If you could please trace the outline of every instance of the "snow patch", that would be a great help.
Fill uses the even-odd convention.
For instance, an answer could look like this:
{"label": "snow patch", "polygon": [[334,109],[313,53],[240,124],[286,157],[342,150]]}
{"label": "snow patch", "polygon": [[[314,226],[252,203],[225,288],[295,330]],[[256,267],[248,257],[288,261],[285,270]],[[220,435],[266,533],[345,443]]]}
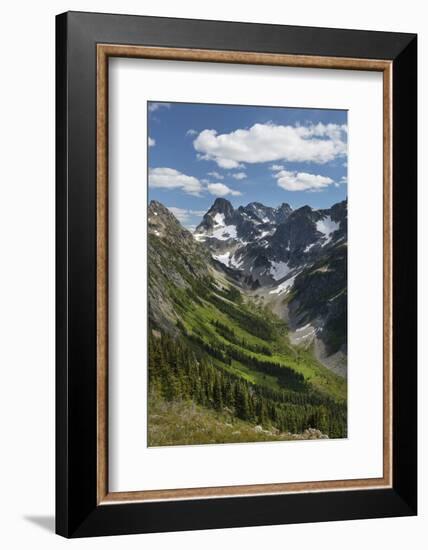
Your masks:
{"label": "snow patch", "polygon": [[224,226],[224,225],[217,228],[215,228],[212,233],[211,237],[220,240],[227,240],[231,238],[236,238],[237,236],[236,226],[234,225]]}
{"label": "snow patch", "polygon": [[[214,238],[220,240],[225,241],[232,238],[236,240],[237,236],[236,225],[230,225],[226,226],[221,224],[214,226],[211,235],[204,231],[202,232],[197,232],[193,233],[194,238],[198,241],[204,241],[209,238]],[[223,216],[223,214],[218,214],[215,216]]]}
{"label": "snow patch", "polygon": [[230,260],[230,266],[231,266],[238,269],[242,266],[243,262],[243,259],[237,260],[239,259],[236,259],[234,255],[233,255]]}
{"label": "snow patch", "polygon": [[275,280],[279,280],[287,275],[291,270],[286,262],[276,262],[272,261],[271,264],[270,273]]}
{"label": "snow patch", "polygon": [[226,252],[225,254],[217,255],[213,255],[213,258],[225,265],[228,266],[230,261],[230,252]]}
{"label": "snow patch", "polygon": [[326,217],[316,222],[316,227],[317,231],[323,234],[326,239],[326,241],[321,245],[324,246],[330,242],[332,238],[332,234],[339,228],[339,223],[333,221],[330,216],[326,216]]}
{"label": "snow patch", "polygon": [[285,281],[280,284],[274,289],[269,292],[269,294],[278,294],[280,295],[286,293],[290,290],[294,283],[294,281],[297,276],[302,271],[300,271]]}
{"label": "snow patch", "polygon": [[222,213],[215,213],[217,214],[213,217],[213,220],[217,226],[218,225],[224,226],[224,214]]}
{"label": "snow patch", "polygon": [[230,251],[226,252],[227,253],[217,255],[213,255],[213,258],[228,267],[238,268],[242,265],[243,261],[244,260],[237,260],[234,256]]}
{"label": "snow patch", "polygon": [[260,240],[267,236],[272,234],[272,231],[262,231],[262,233],[258,236],[258,240],[259,238]]}

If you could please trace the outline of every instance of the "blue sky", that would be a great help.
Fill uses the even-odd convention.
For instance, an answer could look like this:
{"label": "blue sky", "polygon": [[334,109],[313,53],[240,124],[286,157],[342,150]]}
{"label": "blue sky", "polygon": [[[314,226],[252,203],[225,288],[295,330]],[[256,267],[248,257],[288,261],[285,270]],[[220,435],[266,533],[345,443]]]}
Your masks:
{"label": "blue sky", "polygon": [[347,197],[347,111],[272,107],[148,102],[148,136],[149,200],[156,199],[171,209],[185,226],[193,228],[219,195],[227,199],[236,207],[257,201],[270,206],[277,206],[286,201],[294,208],[308,204],[314,208],[326,208]]}

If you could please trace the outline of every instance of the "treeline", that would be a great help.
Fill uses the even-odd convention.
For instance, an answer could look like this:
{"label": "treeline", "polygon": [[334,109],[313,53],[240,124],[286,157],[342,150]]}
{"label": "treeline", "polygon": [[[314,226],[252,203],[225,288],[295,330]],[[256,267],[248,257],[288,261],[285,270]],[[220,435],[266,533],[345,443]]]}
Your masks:
{"label": "treeline", "polygon": [[231,365],[233,359],[245,365],[251,369],[270,375],[274,376],[282,387],[292,389],[296,391],[304,391],[306,388],[304,377],[293,369],[279,363],[267,360],[261,360],[254,356],[250,355],[241,349],[225,343],[218,341],[214,343],[208,342],[196,332],[189,333],[185,332],[186,336],[210,355],[227,365]]}
{"label": "treeline", "polygon": [[229,300],[238,304],[242,304],[243,302],[242,294],[241,293],[237,288],[233,286],[228,286],[230,287],[222,289],[216,288],[214,289],[217,294]]}
{"label": "treeline", "polygon": [[296,391],[304,391],[306,388],[305,380],[302,374],[297,372],[293,369],[282,364],[271,361],[261,360],[256,357],[248,355],[240,349],[229,345],[227,352],[230,357],[254,370],[256,370],[275,377],[281,386],[292,389]]}
{"label": "treeline", "polygon": [[203,352],[197,353],[182,338],[173,338],[167,335],[156,336],[149,334],[149,390],[152,397],[160,396],[167,401],[182,400],[192,400],[205,407],[221,410],[227,410],[240,419],[294,433],[301,433],[308,428],[316,428],[332,437],[346,437],[346,407],[317,395],[285,391],[277,391],[251,384],[241,378],[214,366],[209,358]]}
{"label": "treeline", "polygon": [[216,329],[217,333],[230,342],[243,347],[251,351],[265,355],[270,356],[273,354],[270,348],[264,345],[260,344],[256,344],[248,342],[245,338],[239,338],[236,334],[235,330],[217,320],[212,320],[211,323]]}
{"label": "treeline", "polygon": [[263,340],[273,340],[276,335],[275,327],[269,322],[241,308],[236,307],[233,303],[228,302],[211,292],[206,298],[222,312],[227,315],[239,324],[244,329],[251,334],[258,337]]}

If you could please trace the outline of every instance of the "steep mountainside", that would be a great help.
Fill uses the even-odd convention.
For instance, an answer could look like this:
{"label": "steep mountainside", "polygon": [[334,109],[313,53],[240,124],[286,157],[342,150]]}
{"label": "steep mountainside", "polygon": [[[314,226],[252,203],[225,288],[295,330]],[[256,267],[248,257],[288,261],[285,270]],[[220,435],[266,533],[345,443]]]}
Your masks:
{"label": "steep mountainside", "polygon": [[178,332],[176,327],[178,318],[173,299],[174,292],[184,292],[189,291],[199,283],[203,284],[204,280],[207,276],[207,266],[210,262],[210,255],[208,251],[194,240],[190,232],[183,228],[173,214],[159,202],[153,201],[149,204],[148,215],[148,229],[149,233],[148,246],[149,268],[149,283],[148,287],[149,297],[149,317],[154,325],[169,332]]}
{"label": "steep mountainside", "polygon": [[[180,411],[188,410],[187,406],[175,407],[174,403],[190,401],[205,410],[216,410],[219,418],[232,418],[218,432],[217,420],[211,442],[271,439],[289,439],[313,429],[330,437],[344,437],[346,433],[346,382],[317,361],[309,350],[291,344],[286,324],[257,298],[249,288],[220,268],[221,263],[212,258],[208,247],[194,238],[161,203],[151,201],[148,214],[149,244],[149,375],[150,403],[158,403],[149,410],[149,445],[186,444],[190,434],[172,430],[166,439],[162,435],[161,419],[168,418],[167,423]],[[220,211],[206,217],[206,231],[216,231],[221,215],[222,227],[237,219],[225,200]],[[271,208],[266,215],[286,222],[290,213]],[[192,435],[192,442],[210,442],[202,435]],[[231,422],[244,422],[231,430]],[[258,435],[248,439],[248,429]],[[210,424],[210,414],[201,413]],[[237,228],[236,235],[228,238],[239,239]]]}
{"label": "steep mountainside", "polygon": [[347,201],[337,203],[329,209],[315,210],[306,205],[293,211],[287,203],[277,208],[266,207],[259,203],[253,203],[235,210],[228,200],[217,199],[194,232],[195,239],[206,246],[219,267],[231,278],[244,288],[254,291],[254,297],[268,304],[276,313],[290,324],[292,341],[297,344],[314,347],[317,357],[325,364],[342,375],[346,375],[347,288]]}

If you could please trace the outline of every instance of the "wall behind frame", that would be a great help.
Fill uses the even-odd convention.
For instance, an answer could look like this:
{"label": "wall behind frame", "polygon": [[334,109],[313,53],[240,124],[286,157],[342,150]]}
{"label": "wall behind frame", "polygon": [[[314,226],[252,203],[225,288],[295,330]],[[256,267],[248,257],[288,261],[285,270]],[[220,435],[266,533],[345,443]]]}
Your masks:
{"label": "wall behind frame", "polygon": [[[81,10],[270,23],[412,32],[419,32],[420,87],[426,82],[426,68],[428,24],[423,16],[423,5],[416,0],[408,0],[406,7],[384,0],[374,3],[370,0],[348,3],[332,0],[327,3],[312,0],[302,3],[283,3],[267,0],[262,3],[220,0],[214,3],[202,3],[197,1],[149,0],[143,3],[134,1],[93,0],[86,2],[57,0],[55,1],[8,3],[3,9],[0,25],[0,39],[3,47],[0,116],[1,123],[0,204],[1,265],[0,274],[0,363],[1,367],[0,406],[2,441],[0,478],[2,527],[0,541],[5,548],[40,547],[50,550],[74,544],[83,549],[96,548],[140,548],[143,543],[155,550],[164,548],[215,549],[240,545],[250,549],[279,544],[304,548],[316,547],[342,550],[345,542],[348,550],[359,549],[364,545],[381,544],[389,550],[411,547],[418,550],[424,547],[423,539],[428,527],[427,508],[428,485],[425,471],[420,472],[420,516],[416,518],[266,527],[216,531],[79,540],[72,543],[53,535],[54,481],[54,15],[67,10]],[[422,397],[427,391],[427,377],[421,369],[419,378],[420,404],[420,464],[424,462],[426,442],[422,437],[422,427],[428,416]],[[423,312],[428,310],[427,293],[420,291],[420,364],[424,364],[427,348],[423,340],[424,324]],[[427,192],[420,185],[420,253],[424,248],[427,226],[422,215],[428,208]],[[421,105],[419,113],[421,134],[425,132],[428,120],[425,107]],[[425,255],[420,255],[420,282],[428,277]],[[419,182],[425,181],[425,165],[421,148]],[[425,140],[420,135],[420,148]]]}

